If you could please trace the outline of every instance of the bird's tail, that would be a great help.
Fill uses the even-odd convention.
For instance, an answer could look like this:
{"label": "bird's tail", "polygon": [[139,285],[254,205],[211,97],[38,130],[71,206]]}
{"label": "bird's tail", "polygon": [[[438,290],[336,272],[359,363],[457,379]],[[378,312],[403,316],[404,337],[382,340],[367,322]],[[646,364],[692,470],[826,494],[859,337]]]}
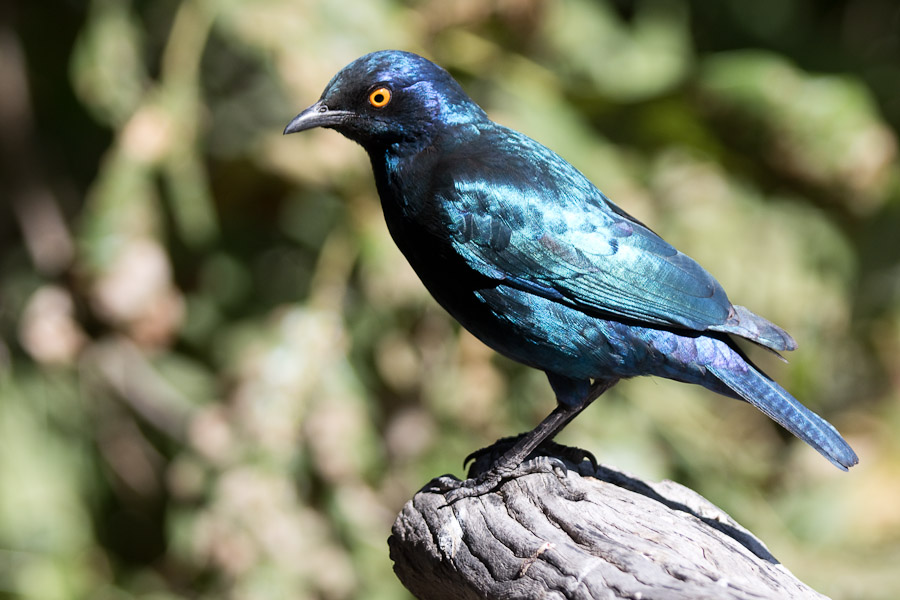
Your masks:
{"label": "bird's tail", "polygon": [[791,351],[797,349],[797,343],[785,330],[762,317],[751,312],[743,306],[733,305],[728,319],[722,324],[708,327],[714,331],[719,331],[740,336],[771,350],[777,355],[781,351]]}
{"label": "bird's tail", "polygon": [[836,466],[845,471],[859,461],[855,452],[832,425],[804,406],[774,381],[752,367],[738,370],[733,368],[708,366],[707,369],[742,398],[814,448]]}

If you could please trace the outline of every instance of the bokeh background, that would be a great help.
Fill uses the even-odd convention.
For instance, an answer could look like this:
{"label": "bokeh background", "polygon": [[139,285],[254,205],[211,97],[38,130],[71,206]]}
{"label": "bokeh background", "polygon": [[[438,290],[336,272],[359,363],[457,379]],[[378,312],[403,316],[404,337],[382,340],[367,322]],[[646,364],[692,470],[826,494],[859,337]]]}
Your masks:
{"label": "bokeh background", "polygon": [[448,68],[495,119],[529,134],[571,160],[619,204],[706,266],[738,302],[786,327],[801,343],[786,366],[764,352],[750,352],[785,387],[838,426],[861,455],[861,464],[846,475],[746,405],[674,382],[647,379],[623,382],[572,424],[559,440],[591,450],[604,462],[652,480],[670,478],[696,489],[754,531],[794,574],[833,598],[894,599],[900,586],[900,262],[900,5],[890,0],[642,1],[547,0],[254,0],[67,1],[3,3],[0,16],[0,598],[39,600],[354,598],[407,598],[393,575],[385,541],[397,510],[430,477],[460,470],[465,454],[499,437],[530,428],[554,406],[544,376],[498,357],[455,325],[429,297],[387,235],[363,150],[329,130],[282,137],[286,121],[315,99],[337,69],[365,52],[394,47],[420,52]]}

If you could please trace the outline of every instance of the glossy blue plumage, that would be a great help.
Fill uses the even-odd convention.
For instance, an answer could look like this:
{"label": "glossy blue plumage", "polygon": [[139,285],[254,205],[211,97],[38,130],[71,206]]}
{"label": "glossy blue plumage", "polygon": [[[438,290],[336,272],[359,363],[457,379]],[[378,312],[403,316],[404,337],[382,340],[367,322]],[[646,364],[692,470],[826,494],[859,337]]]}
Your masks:
{"label": "glossy blue plumage", "polygon": [[[727,334],[740,336],[778,352],[796,348],[789,334],[741,306],[733,306],[719,283],[695,262],[616,206],[576,169],[552,151],[524,135],[492,122],[443,69],[414,54],[387,50],[365,56],[345,67],[327,86],[319,102],[302,113],[285,129],[288,133],[318,126],[333,128],[362,145],[368,151],[390,234],[431,293],[461,324],[489,346],[508,357],[546,372],[561,404],[578,405],[592,380],[615,380],[642,375],[655,375],[701,385],[724,395],[748,401],[844,469],[858,462],[855,453],[830,424],[808,410],[748,361]],[[378,87],[390,89],[390,103],[376,109],[366,99]]]}

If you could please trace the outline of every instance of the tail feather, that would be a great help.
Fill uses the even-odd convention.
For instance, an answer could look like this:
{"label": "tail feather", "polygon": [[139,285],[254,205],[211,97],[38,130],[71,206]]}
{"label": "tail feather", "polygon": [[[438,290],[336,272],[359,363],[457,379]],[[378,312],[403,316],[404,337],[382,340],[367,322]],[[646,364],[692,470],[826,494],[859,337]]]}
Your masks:
{"label": "tail feather", "polygon": [[731,314],[726,322],[720,325],[710,327],[711,330],[725,332],[743,337],[769,349],[773,350],[776,354],[780,351],[791,351],[797,349],[797,343],[786,331],[742,306],[733,305]]}
{"label": "tail feather", "polygon": [[832,425],[804,406],[775,382],[751,367],[739,370],[733,368],[709,366],[708,370],[741,397],[788,430],[814,448],[836,466],[845,471],[859,461],[855,452]]}

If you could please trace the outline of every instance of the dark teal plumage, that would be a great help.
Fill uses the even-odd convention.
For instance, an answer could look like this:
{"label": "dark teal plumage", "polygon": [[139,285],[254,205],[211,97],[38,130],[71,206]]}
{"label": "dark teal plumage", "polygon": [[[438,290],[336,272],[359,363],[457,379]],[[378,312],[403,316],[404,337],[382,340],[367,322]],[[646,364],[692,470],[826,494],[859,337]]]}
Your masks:
{"label": "dark teal plumage", "polygon": [[[855,453],[830,424],[811,412],[749,362],[728,335],[737,335],[776,351],[794,350],[796,343],[785,331],[742,307],[734,306],[713,276],[613,203],[567,161],[527,136],[492,122],[445,70],[414,54],[384,50],[355,60],[331,80],[318,102],[292,120],[287,133],[320,126],[333,128],[362,145],[369,154],[387,225],[396,243],[436,300],[477,337],[502,354],[546,372],[561,406],[583,408],[591,380],[613,381],[641,375],[655,375],[699,385],[751,403],[844,469],[858,462]],[[391,100],[383,109],[369,105],[368,94],[379,86],[391,90]]]}

